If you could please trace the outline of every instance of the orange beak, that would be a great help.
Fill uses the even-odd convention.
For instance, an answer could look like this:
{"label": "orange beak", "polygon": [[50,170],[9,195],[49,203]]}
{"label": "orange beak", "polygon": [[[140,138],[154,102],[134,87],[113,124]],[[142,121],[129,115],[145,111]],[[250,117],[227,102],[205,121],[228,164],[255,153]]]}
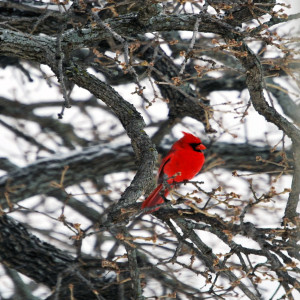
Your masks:
{"label": "orange beak", "polygon": [[202,144],[199,145],[195,148],[198,150],[204,150],[207,148]]}

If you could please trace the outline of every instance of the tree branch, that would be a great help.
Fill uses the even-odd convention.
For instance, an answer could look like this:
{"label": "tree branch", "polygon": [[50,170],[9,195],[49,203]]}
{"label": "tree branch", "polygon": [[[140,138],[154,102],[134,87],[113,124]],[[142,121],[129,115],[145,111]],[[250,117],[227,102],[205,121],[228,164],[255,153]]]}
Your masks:
{"label": "tree branch", "polygon": [[[54,155],[49,158],[42,159],[25,167],[15,169],[4,176],[0,177],[0,196],[7,192],[12,203],[15,203],[35,195],[44,194],[55,195],[59,190],[50,184],[53,181],[59,182],[61,177],[62,172],[65,166],[70,166],[64,177],[64,187],[77,184],[83,181],[96,179],[110,173],[131,171],[135,171],[137,167],[133,161],[134,154],[130,145],[108,144],[110,145],[100,145],[87,148],[81,151],[72,151],[64,155]],[[211,164],[232,171],[238,170],[252,172],[280,172],[284,169],[277,164],[281,162],[280,150],[271,152],[271,148],[267,147],[262,147],[246,144],[214,143],[207,154],[207,161],[204,169]],[[168,144],[163,147],[159,147],[159,151],[162,155],[166,154],[171,144]],[[1,207],[7,207],[7,201],[3,197],[0,200]],[[292,156],[292,152],[287,152],[287,157],[289,160]],[[256,156],[260,156],[265,162],[256,160]],[[276,164],[268,163],[268,161],[277,163]],[[153,178],[152,171],[149,177]]]}
{"label": "tree branch", "polygon": [[[36,237],[28,233],[24,226],[17,222],[7,215],[0,216],[0,256],[1,260],[6,266],[14,269],[40,283],[44,284],[50,288],[56,288],[57,280],[61,275],[62,283],[59,293],[59,299],[69,299],[70,295],[69,285],[73,283],[74,298],[80,300],[93,299],[97,299],[95,294],[88,285],[89,282],[94,285],[102,299],[114,299],[117,292],[117,286],[110,283],[110,279],[93,274],[93,271],[88,269],[89,261],[83,259],[81,263],[73,257],[47,243],[41,241]],[[101,269],[101,260],[93,261],[93,265],[97,265],[97,270]],[[84,276],[85,281],[78,275]]]}

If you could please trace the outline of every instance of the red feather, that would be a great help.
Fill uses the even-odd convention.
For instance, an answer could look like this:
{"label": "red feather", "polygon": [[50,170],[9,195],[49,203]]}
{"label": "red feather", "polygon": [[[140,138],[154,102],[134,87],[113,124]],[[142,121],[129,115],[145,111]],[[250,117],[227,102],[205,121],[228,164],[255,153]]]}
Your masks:
{"label": "red feather", "polygon": [[[167,188],[162,192],[164,179],[171,186],[176,183],[192,179],[194,177],[199,173],[205,161],[205,157],[202,151],[206,149],[199,138],[189,133],[183,132],[184,136],[176,142],[174,144],[162,162],[158,171],[158,177],[157,181],[158,185],[156,188],[147,198],[142,204],[142,209],[152,207],[163,203],[164,201],[162,194],[166,197],[170,192]],[[152,212],[158,210],[157,208],[149,212]]]}

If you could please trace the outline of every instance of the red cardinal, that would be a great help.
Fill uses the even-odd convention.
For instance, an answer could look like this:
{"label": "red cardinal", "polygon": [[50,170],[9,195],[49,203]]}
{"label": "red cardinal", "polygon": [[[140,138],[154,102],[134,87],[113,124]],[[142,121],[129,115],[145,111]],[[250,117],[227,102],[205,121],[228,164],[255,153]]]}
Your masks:
{"label": "red cardinal", "polygon": [[[189,133],[183,132],[184,136],[176,142],[173,145],[171,149],[163,160],[159,168],[157,181],[158,185],[154,191],[143,202],[141,207],[142,209],[155,206],[164,202],[164,200],[161,194],[165,197],[170,193],[167,187],[162,194],[161,191],[163,188],[163,183],[165,179],[171,187],[176,183],[192,179],[201,169],[204,163],[205,159],[204,155],[201,151],[206,149],[199,138]],[[150,213],[159,209],[159,207],[149,212]]]}

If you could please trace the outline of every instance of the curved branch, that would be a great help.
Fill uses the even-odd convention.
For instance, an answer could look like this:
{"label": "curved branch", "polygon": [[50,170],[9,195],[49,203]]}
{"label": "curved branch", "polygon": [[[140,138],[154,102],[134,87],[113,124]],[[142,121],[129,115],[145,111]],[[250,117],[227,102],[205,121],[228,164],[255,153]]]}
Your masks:
{"label": "curved branch", "polygon": [[157,153],[150,139],[144,130],[145,124],[141,116],[133,105],[126,101],[111,87],[79,67],[71,63],[66,72],[67,75],[70,80],[79,86],[88,90],[95,96],[103,101],[116,115],[126,131],[131,141],[138,165],[138,169],[136,174],[129,187],[123,193],[119,201],[112,210],[112,214],[118,212],[119,214],[121,208],[128,206],[136,201],[142,194],[145,189],[150,183],[152,179],[152,173],[155,165]]}
{"label": "curved branch", "polygon": [[[292,222],[298,215],[296,211],[299,200],[300,190],[300,130],[279,113],[273,107],[268,104],[263,94],[265,86],[264,85],[264,81],[263,72],[259,58],[255,54],[247,45],[247,44],[243,42],[241,47],[235,48],[239,52],[236,56],[241,62],[246,71],[246,82],[250,95],[252,103],[258,113],[265,117],[266,120],[274,124],[287,135],[291,138],[293,145],[292,147],[294,159],[294,171],[291,190],[285,212],[285,217]],[[245,53],[246,51],[247,55],[238,55],[241,53]]]}
{"label": "curved branch", "polygon": [[[68,79],[79,86],[88,90],[95,96],[103,101],[116,115],[125,129],[132,142],[133,149],[135,153],[139,166],[137,173],[130,186],[126,189],[119,202],[112,211],[120,211],[120,207],[126,207],[138,199],[141,195],[143,191],[151,181],[152,177],[152,172],[156,159],[156,151],[151,141],[144,130],[145,124],[143,119],[134,106],[125,100],[111,87],[86,71],[79,66],[70,61],[68,67],[66,67],[66,75]],[[58,78],[60,78],[55,53],[56,46],[52,43],[56,40],[49,37],[37,37],[33,36],[32,40],[26,35],[9,30],[0,30],[0,42],[2,40],[3,50],[7,55],[11,46],[14,50],[13,55],[31,60],[39,61],[41,63],[45,63],[50,66]],[[66,41],[62,36],[62,43]]]}

